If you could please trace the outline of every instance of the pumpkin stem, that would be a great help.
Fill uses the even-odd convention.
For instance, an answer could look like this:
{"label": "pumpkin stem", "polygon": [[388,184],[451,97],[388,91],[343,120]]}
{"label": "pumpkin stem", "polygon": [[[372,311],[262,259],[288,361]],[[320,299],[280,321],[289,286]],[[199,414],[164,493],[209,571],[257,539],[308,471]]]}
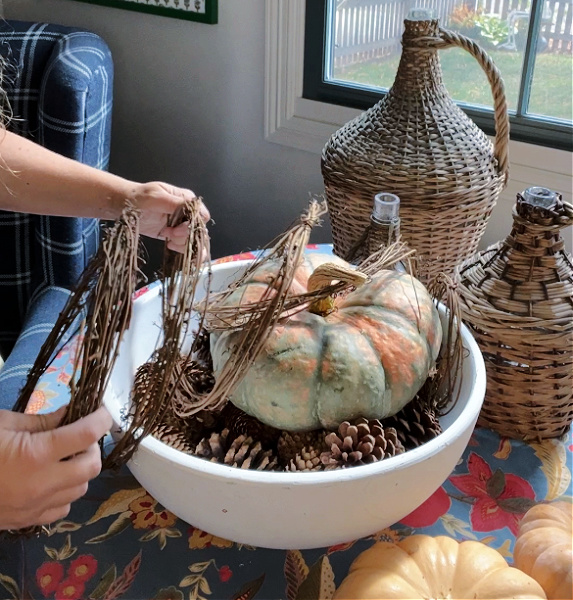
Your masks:
{"label": "pumpkin stem", "polygon": [[[308,280],[307,288],[308,292],[314,292],[322,288],[329,286],[335,281],[351,284],[355,287],[359,287],[370,279],[367,275],[357,270],[332,263],[324,263],[316,268],[310,276]],[[318,299],[311,304],[308,310],[315,314],[326,315],[334,310],[334,297],[330,295],[325,298]]]}

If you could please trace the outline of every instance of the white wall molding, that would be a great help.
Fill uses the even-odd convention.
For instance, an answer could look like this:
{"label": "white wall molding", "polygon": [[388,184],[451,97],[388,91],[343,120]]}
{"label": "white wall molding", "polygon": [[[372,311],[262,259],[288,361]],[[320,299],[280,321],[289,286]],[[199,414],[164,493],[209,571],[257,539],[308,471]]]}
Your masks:
{"label": "white wall molding", "polygon": [[[345,123],[359,114],[358,110],[302,99],[304,55],[305,0],[266,0],[265,105],[265,140],[314,153],[320,153],[330,135]],[[572,197],[572,153],[513,141],[510,143],[511,183],[503,196],[514,201],[516,187],[522,188],[528,185],[546,185],[560,192],[570,201]]]}
{"label": "white wall molding", "polygon": [[265,115],[264,122],[265,140],[319,154],[329,136],[344,123],[360,113],[356,110],[302,99],[303,79],[305,10],[306,0],[266,0],[265,71]]}

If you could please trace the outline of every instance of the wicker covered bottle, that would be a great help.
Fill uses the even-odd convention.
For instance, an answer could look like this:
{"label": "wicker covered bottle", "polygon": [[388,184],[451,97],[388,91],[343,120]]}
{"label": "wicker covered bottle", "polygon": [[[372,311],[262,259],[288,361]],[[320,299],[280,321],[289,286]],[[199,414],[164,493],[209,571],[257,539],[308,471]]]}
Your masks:
{"label": "wicker covered bottle", "polygon": [[493,429],[505,436],[531,441],[557,437],[566,432],[573,420],[573,266],[570,254],[566,252],[560,230],[573,224],[573,207],[553,191],[537,187],[519,194],[513,213],[513,228],[506,239],[478,253],[460,267],[458,277],[463,319],[472,331],[485,359],[487,375],[486,399],[478,423]]}
{"label": "wicker covered bottle", "polygon": [[[474,254],[499,194],[506,184],[508,165],[509,124],[503,82],[491,59],[472,41],[458,34],[440,29],[438,21],[425,15],[418,21],[414,15],[406,18],[401,60],[393,86],[382,100],[337,131],[326,144],[322,156],[322,171],[333,234],[334,252],[343,258],[360,238],[370,219],[372,197],[381,188],[400,197],[401,233],[406,243],[417,252],[419,278],[425,281],[438,272],[452,273],[456,265]],[[480,63],[488,78],[493,91],[496,131],[494,145],[452,100],[443,84],[438,49],[453,46],[463,47]]]}

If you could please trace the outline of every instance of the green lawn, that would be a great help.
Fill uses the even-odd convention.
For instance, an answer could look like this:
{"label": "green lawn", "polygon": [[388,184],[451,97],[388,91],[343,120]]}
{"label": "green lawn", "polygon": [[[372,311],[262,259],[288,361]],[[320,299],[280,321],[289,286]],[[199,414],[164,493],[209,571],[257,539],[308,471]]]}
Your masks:
{"label": "green lawn", "polygon": [[[573,116],[572,90],[573,56],[550,54],[539,54],[537,58],[530,98],[529,112],[557,118],[571,120]],[[491,106],[493,98],[485,75],[474,58],[461,49],[453,48],[439,51],[446,86],[451,96],[455,99],[471,103]],[[336,73],[336,78],[358,83],[391,87],[395,77],[399,60],[399,55],[386,59],[350,66]],[[518,96],[523,56],[520,52],[498,51],[489,51],[504,80],[509,109],[515,109]]]}

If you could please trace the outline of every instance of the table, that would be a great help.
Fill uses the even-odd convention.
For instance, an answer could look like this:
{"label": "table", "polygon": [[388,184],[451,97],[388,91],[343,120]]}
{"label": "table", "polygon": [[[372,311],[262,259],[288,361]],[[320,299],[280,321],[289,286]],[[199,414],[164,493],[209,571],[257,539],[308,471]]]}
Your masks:
{"label": "table", "polygon": [[[333,579],[337,586],[345,576],[353,559],[378,540],[398,540],[413,533],[451,536],[459,540],[477,539],[496,549],[510,562],[520,517],[533,503],[562,497],[571,502],[573,493],[571,479],[573,440],[571,429],[565,438],[536,444],[527,444],[501,437],[488,429],[476,428],[467,448],[451,476],[423,505],[399,523],[362,539],[332,547],[309,550],[271,550],[243,545],[213,536],[182,521],[158,504],[138,483],[125,467],[119,473],[104,472],[91,483],[87,495],[74,504],[68,517],[52,525],[49,533],[38,538],[0,541],[0,599],[96,599],[165,600],[272,599],[295,600],[299,588],[306,579],[304,598],[318,598],[319,582]],[[29,412],[50,411],[65,402],[75,348],[72,342],[61,351],[40,382],[29,403]],[[252,252],[222,259],[227,261],[255,257]],[[321,247],[311,246],[308,251],[322,251]]]}

